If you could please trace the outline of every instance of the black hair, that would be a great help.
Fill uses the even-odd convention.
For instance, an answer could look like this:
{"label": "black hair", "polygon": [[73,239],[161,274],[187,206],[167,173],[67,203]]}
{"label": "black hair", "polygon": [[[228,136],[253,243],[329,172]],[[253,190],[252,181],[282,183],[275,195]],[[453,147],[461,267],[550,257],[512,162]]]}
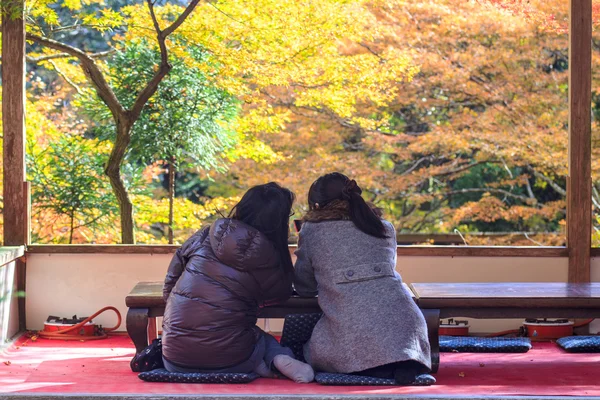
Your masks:
{"label": "black hair", "polygon": [[287,273],[293,271],[293,266],[291,257],[288,246],[289,228],[289,220],[295,196],[293,192],[288,189],[283,187],[276,183],[272,182],[266,184],[255,186],[248,190],[230,212],[229,217],[233,219],[238,220],[254,228],[265,235],[274,245],[279,254],[282,266]]}
{"label": "black hair", "polygon": [[348,202],[350,218],[356,227],[363,232],[378,238],[387,238],[386,229],[381,219],[372,208],[361,196],[362,190],[355,181],[340,173],[335,172],[320,177],[311,185],[308,196],[309,206],[310,210],[320,210],[326,207],[330,203],[336,200],[343,200]]}

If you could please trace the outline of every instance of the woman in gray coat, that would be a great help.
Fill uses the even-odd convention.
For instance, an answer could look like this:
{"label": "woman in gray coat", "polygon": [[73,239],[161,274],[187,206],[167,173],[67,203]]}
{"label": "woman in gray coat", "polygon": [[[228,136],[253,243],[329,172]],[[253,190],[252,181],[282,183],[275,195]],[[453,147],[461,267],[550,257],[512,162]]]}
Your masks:
{"label": "woman in gray coat", "polygon": [[314,369],[327,372],[348,373],[395,379],[398,384],[412,384],[417,376],[430,371],[431,363],[426,323],[422,314],[403,286],[400,275],[395,271],[396,259],[396,239],[394,227],[388,222],[381,219],[381,212],[364,201],[361,195],[362,191],[355,181],[339,173],[331,173],[320,178],[311,185],[308,198],[310,212],[303,218],[296,257],[294,286],[299,295],[309,297],[318,295],[323,314],[304,349],[305,358]]}

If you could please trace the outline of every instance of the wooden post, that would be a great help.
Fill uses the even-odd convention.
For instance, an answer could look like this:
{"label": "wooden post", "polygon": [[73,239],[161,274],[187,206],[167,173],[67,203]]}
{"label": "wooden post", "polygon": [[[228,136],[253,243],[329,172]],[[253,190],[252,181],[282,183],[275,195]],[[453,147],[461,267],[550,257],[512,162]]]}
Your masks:
{"label": "wooden post", "polygon": [[[4,245],[26,245],[29,241],[29,210],[28,197],[29,190],[26,182],[25,155],[25,41],[24,0],[3,0],[1,10],[2,18],[2,112],[3,134],[3,176],[4,184],[3,188],[4,202],[3,216],[4,222]],[[24,291],[26,284],[26,266],[24,260],[18,260],[16,264],[16,285],[18,291]],[[18,303],[19,327],[22,332],[26,328],[25,299],[18,297]]]}
{"label": "wooden post", "polygon": [[25,39],[24,0],[3,0],[2,5],[2,100],[3,146],[4,188],[3,186],[4,204],[3,214],[4,222],[4,245],[24,245],[27,234],[27,210],[23,187],[26,179],[25,174]]}
{"label": "wooden post", "polygon": [[569,174],[567,184],[567,241],[569,253],[569,267],[568,276],[569,282],[590,282],[590,256],[592,219],[591,164],[591,54],[592,32],[592,0],[569,0],[570,8],[569,31],[569,166]]}

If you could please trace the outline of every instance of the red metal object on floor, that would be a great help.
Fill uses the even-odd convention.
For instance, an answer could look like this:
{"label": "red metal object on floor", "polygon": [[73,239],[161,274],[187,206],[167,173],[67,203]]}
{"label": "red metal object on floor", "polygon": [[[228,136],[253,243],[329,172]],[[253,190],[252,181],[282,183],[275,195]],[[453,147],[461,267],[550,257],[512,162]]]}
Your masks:
{"label": "red metal object on floor", "polygon": [[[75,315],[70,319],[51,316],[45,322],[43,330],[38,332],[39,336],[46,339],[65,340],[98,340],[108,338],[108,334],[116,331],[119,327],[122,320],[121,315],[117,308],[112,306],[108,306],[101,309],[89,317],[79,318]],[[111,328],[103,328],[99,325],[93,323],[93,319],[106,311],[113,311],[117,317],[117,324]]]}
{"label": "red metal object on floor", "polygon": [[439,334],[445,336],[469,336],[469,326],[468,321],[460,320],[449,319],[447,322],[441,321],[439,329]]}
{"label": "red metal object on floor", "polygon": [[[43,332],[47,332],[49,333],[54,332],[58,332],[70,327],[74,326],[76,324],[70,324],[50,322],[45,322]],[[81,327],[77,332],[72,333],[83,337],[94,336],[98,330],[98,326],[90,322]]]}
{"label": "red metal object on floor", "polygon": [[550,320],[544,319],[540,320],[532,319],[528,319],[524,323],[527,335],[532,341],[550,341],[558,339],[562,337],[573,336],[573,331],[574,323],[568,320]]}

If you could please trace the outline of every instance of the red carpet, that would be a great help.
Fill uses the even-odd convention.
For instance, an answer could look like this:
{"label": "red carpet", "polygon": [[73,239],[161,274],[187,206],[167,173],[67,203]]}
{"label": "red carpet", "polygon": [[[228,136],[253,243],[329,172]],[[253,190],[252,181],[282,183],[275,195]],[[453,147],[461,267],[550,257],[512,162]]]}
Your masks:
{"label": "red carpet", "polygon": [[133,346],[128,337],[118,336],[105,340],[86,342],[71,342],[44,340],[28,341],[23,340],[0,353],[0,392],[23,393],[43,393],[175,394],[265,395],[269,394],[338,395],[386,395],[401,394],[471,396],[476,395],[537,395],[600,396],[600,354],[567,354],[551,343],[535,344],[534,349],[524,354],[442,354],[441,368],[436,376],[438,384],[431,387],[329,387],[316,384],[298,384],[285,380],[260,379],[250,384],[242,385],[204,385],[145,383],[129,370],[129,361],[133,354]]}

